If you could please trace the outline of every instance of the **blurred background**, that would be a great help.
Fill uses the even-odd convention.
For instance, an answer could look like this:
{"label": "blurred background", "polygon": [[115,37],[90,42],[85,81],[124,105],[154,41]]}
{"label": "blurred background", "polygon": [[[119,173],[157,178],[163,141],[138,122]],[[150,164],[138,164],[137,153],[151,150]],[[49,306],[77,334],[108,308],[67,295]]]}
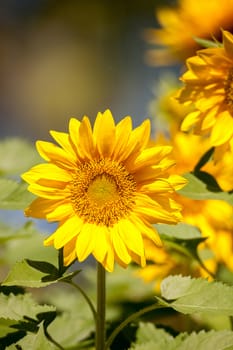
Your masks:
{"label": "blurred background", "polygon": [[52,129],[66,131],[69,118],[73,116],[80,118],[85,114],[93,120],[98,112],[110,108],[117,121],[126,115],[131,115],[134,119],[135,126],[148,116],[148,104],[153,96],[152,90],[159,69],[146,66],[144,55],[148,45],[143,38],[143,32],[146,27],[156,27],[155,10],[160,4],[172,3],[170,1],[142,0],[120,0],[116,1],[102,0],[0,0],[0,44],[1,48],[0,63],[0,114],[1,120],[0,137],[16,136],[25,137],[29,140],[48,139],[48,131]]}

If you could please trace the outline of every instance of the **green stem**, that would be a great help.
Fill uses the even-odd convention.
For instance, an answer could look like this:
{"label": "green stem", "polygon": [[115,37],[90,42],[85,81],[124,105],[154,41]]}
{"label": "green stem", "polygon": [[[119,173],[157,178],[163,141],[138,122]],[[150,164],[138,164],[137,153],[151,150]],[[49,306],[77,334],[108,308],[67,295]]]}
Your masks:
{"label": "green stem", "polygon": [[80,286],[76,284],[72,281],[67,281],[66,283],[70,284],[71,285],[79,291],[83,296],[87,302],[87,303],[89,306],[93,315],[93,317],[96,323],[97,315],[97,314],[92,302],[88,296]]}
{"label": "green stem", "polygon": [[127,318],[116,328],[114,330],[109,337],[106,342],[105,347],[103,347],[103,350],[108,350],[110,347],[112,343],[115,338],[126,325],[133,321],[140,316],[148,312],[165,307],[164,305],[154,304],[153,304],[138,311],[132,314]]}
{"label": "green stem", "polygon": [[103,266],[98,262],[97,265],[97,307],[96,328],[96,338],[95,342],[96,350],[102,350],[104,349],[105,339],[105,316],[106,300],[106,296],[105,275],[105,270]]}

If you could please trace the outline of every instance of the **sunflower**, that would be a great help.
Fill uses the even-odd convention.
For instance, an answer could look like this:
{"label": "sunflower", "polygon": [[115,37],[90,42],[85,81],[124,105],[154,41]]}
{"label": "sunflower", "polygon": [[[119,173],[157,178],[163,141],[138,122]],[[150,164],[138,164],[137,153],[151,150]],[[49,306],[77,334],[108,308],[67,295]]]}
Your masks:
{"label": "sunflower", "polygon": [[38,141],[36,145],[39,153],[47,162],[34,167],[21,176],[29,185],[29,190],[39,197],[25,210],[26,216],[37,218],[42,218],[59,223],[55,232],[44,241],[45,246],[52,245],[57,249],[63,248],[64,263],[67,267],[76,259],[83,261],[91,254],[109,271],[113,271],[115,261],[125,268],[132,260],[142,266],[146,264],[144,246],[144,238],[150,239],[156,245],[160,244],[159,236],[151,224],[157,222],[175,224],[181,219],[180,206],[173,199],[175,191],[184,185],[186,181],[182,177],[169,175],[168,170],[175,162],[169,157],[172,150],[170,146],[159,146],[149,147],[150,131],[150,123],[147,119],[139,126],[132,131],[132,121],[130,117],[126,117],[116,125],[110,111],[106,109],[105,113],[98,113],[93,129],[87,116],[83,117],[82,122],[72,117],[69,123],[69,133],[51,131],[52,136],[59,145],[50,142]]}
{"label": "sunflower", "polygon": [[194,55],[196,50],[200,48],[194,39],[194,37],[205,39],[211,39],[214,37],[218,39],[221,37],[221,28],[231,31],[233,27],[232,23],[233,19],[233,0],[210,0],[179,0],[177,6],[171,7],[159,8],[156,12],[156,18],[161,27],[160,29],[150,29],[146,30],[145,35],[146,39],[149,43],[161,46],[162,47],[149,50],[147,56],[148,63],[155,65],[160,65],[173,64],[177,61],[182,61],[188,57]]}
{"label": "sunflower", "polygon": [[184,73],[181,79],[185,84],[178,94],[177,97],[180,103],[189,104],[194,104],[194,110],[185,117],[181,126],[181,130],[186,131],[192,129],[195,134],[205,134],[210,135],[210,146],[218,147],[221,155],[223,150],[232,149],[233,143],[233,35],[226,31],[223,31],[223,47],[204,49],[197,52],[197,56],[192,57],[187,60],[188,71]]}

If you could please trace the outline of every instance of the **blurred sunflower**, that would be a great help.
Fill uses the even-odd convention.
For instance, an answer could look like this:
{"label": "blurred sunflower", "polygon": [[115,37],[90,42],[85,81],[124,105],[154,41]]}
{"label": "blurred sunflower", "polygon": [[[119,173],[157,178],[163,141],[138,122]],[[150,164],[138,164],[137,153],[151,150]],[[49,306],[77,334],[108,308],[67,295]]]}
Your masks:
{"label": "blurred sunflower", "polygon": [[185,84],[178,94],[177,97],[180,103],[189,104],[194,104],[194,110],[185,117],[181,126],[181,130],[186,131],[192,129],[195,134],[210,134],[210,145],[218,148],[217,150],[221,155],[225,150],[233,147],[233,35],[226,31],[223,31],[223,47],[205,49],[198,51],[197,56],[192,57],[187,60],[188,71],[184,73],[181,79]]}
{"label": "blurred sunflower", "polygon": [[218,39],[221,37],[220,27],[230,31],[233,29],[233,0],[210,0],[179,0],[177,6],[173,7],[159,8],[156,12],[156,17],[161,27],[160,29],[148,29],[145,33],[146,40],[150,43],[156,45],[163,46],[163,48],[156,48],[148,51],[146,58],[149,64],[156,65],[164,65],[173,64],[177,61],[182,61],[188,57],[194,55],[196,50],[200,48],[193,38],[211,39],[214,37]]}
{"label": "blurred sunflower", "polygon": [[113,271],[115,261],[125,268],[132,260],[144,267],[145,261],[144,238],[150,239],[156,245],[160,244],[159,236],[151,224],[159,222],[164,223],[176,223],[181,220],[180,207],[174,200],[175,190],[181,188],[187,182],[182,177],[168,174],[168,170],[174,163],[170,156],[172,150],[171,146],[148,146],[150,135],[150,124],[149,120],[144,121],[140,126],[132,130],[132,121],[130,117],[126,117],[116,125],[110,111],[106,110],[103,114],[99,113],[92,129],[89,118],[85,116],[81,122],[74,118],[69,121],[69,133],[50,131],[58,146],[50,142],[38,141],[37,146],[38,152],[48,163],[39,164],[23,174],[22,178],[30,184],[29,191],[39,196],[25,211],[26,215],[37,218],[44,218],[50,221],[59,222],[57,230],[45,240],[44,245],[53,245],[57,249],[63,248],[64,258],[64,264],[68,265],[76,259],[83,261],[91,254],[109,271]]}
{"label": "blurred sunflower", "polygon": [[[203,235],[207,240],[199,245],[199,254],[202,258],[207,269],[213,273],[217,272],[218,264],[223,264],[229,269],[233,271],[233,207],[229,204],[223,201],[215,200],[193,200],[176,193],[176,201],[182,205],[182,210],[183,222],[198,227]],[[146,256],[149,261],[153,262],[137,273],[146,281],[150,281],[156,279],[157,284],[165,277],[170,274],[175,274],[179,273],[188,274],[195,276],[201,275],[206,277],[208,275],[204,269],[196,262],[168,246],[166,244],[162,247],[153,247],[147,240],[146,245]],[[177,165],[169,171],[179,174],[192,171],[198,161],[205,151],[209,149],[209,140],[196,135],[186,134],[176,131],[171,136],[171,140],[167,140],[159,138],[160,144],[173,145],[173,155]],[[230,181],[232,185],[233,170],[231,166],[222,181],[220,168],[222,163],[222,170],[225,171],[224,158],[216,169],[214,161],[207,163],[202,170],[209,170],[218,182],[220,178],[224,186],[229,186]]]}

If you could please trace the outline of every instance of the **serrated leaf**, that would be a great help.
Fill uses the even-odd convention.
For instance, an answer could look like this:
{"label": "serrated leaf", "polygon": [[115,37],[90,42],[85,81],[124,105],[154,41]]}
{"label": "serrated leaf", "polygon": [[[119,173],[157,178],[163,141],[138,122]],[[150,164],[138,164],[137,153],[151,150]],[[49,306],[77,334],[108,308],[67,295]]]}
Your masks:
{"label": "serrated leaf", "polygon": [[23,320],[23,316],[27,316],[31,318],[35,318],[38,313],[53,311],[55,311],[55,307],[47,305],[40,305],[35,302],[32,297],[29,293],[25,294],[21,294],[15,295],[11,294],[7,296],[1,293],[0,294],[0,317],[6,319],[14,320],[16,321]]}
{"label": "serrated leaf", "polygon": [[184,340],[181,344],[179,348],[179,350],[191,350],[189,349],[196,350],[228,350],[233,347],[233,332],[228,330],[219,331],[215,331],[213,330],[208,332],[202,331],[198,333],[193,332],[193,333]]}
{"label": "serrated leaf", "polygon": [[156,328],[153,324],[149,323],[140,323],[138,330],[136,334],[136,343],[128,350],[191,350],[228,350],[232,349],[233,343],[233,332],[229,330],[217,331],[212,330],[208,332],[202,331],[198,333],[193,332],[189,335],[186,333],[180,333],[178,336],[174,337],[169,334],[165,330]]}
{"label": "serrated leaf", "polygon": [[128,350],[174,350],[178,350],[181,343],[186,334],[182,334],[175,338],[163,329],[156,328],[154,324],[150,323],[146,323],[140,322],[139,327],[136,334],[136,343]]}
{"label": "serrated leaf", "polygon": [[18,175],[26,170],[35,164],[42,161],[41,160],[33,145],[23,139],[19,138],[8,138],[0,142],[0,174],[7,175]]}
{"label": "serrated leaf", "polygon": [[[185,314],[189,314],[205,312],[222,315],[233,316],[233,286],[228,286],[220,282],[209,282],[205,279],[199,278],[198,279],[180,276],[169,276],[161,282],[161,294],[164,299],[164,305],[171,307],[177,311]],[[172,302],[166,302],[172,300]]]}
{"label": "serrated leaf", "polygon": [[[37,333],[36,334],[32,333],[27,334],[24,338],[17,342],[17,345],[19,349],[41,350],[54,350],[59,349],[54,345],[45,337],[43,329],[43,325],[41,324]],[[15,350],[16,348],[15,344],[12,344],[12,345],[6,348],[6,350]]]}
{"label": "serrated leaf", "polygon": [[232,205],[233,205],[233,193],[217,191],[217,192],[210,191],[207,184],[206,183],[202,181],[193,174],[189,173],[183,175],[188,181],[187,185],[182,188],[182,189],[178,191],[178,193],[185,197],[198,200],[205,200],[209,199],[218,200],[223,200],[227,202]]}
{"label": "serrated leaf", "polygon": [[4,178],[0,178],[0,209],[11,209],[9,210],[23,209],[28,206],[31,201],[36,197],[27,190],[28,185],[27,184],[23,182],[19,182],[9,179]]}
{"label": "serrated leaf", "polygon": [[11,326],[15,324],[15,320],[11,320],[3,318],[0,318],[0,338],[1,338],[7,334],[15,332],[15,328],[14,330]]}

